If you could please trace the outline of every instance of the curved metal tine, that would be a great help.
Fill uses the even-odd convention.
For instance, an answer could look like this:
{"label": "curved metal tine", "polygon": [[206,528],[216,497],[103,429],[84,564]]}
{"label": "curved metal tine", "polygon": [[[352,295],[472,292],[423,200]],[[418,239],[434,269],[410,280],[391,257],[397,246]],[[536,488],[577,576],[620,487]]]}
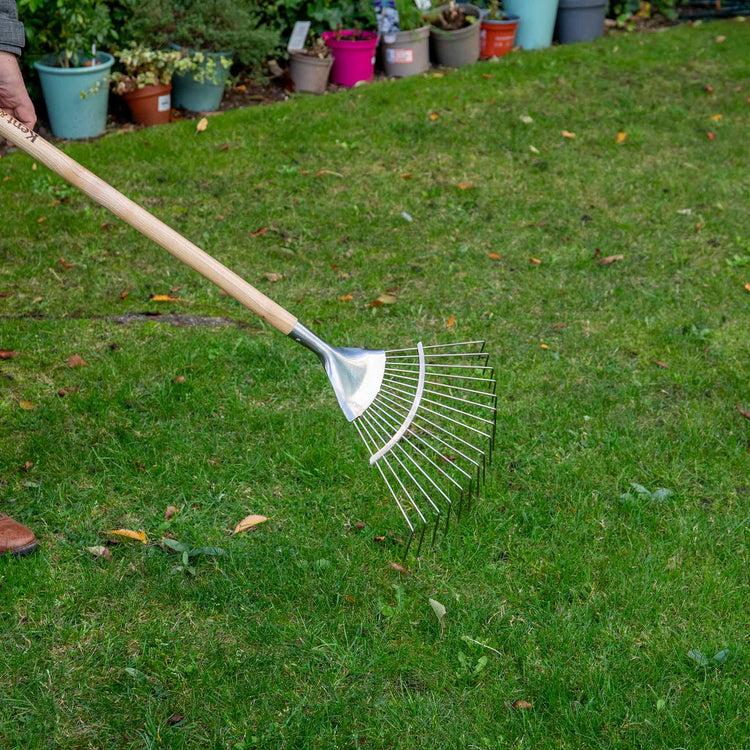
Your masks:
{"label": "curved metal tine", "polygon": [[[472,358],[478,358],[484,365],[479,366],[485,366],[489,358],[489,354],[485,352],[463,352],[461,353],[454,353],[434,354],[425,353],[425,360],[426,364],[440,365],[441,363],[436,360],[451,359],[455,359],[466,360]],[[412,360],[419,359],[419,354],[398,354],[387,357],[392,362],[398,360],[400,365],[400,360]],[[405,362],[403,364],[410,364]],[[472,364],[471,366],[478,366]]]}
{"label": "curved metal tine", "polygon": [[[427,461],[438,473],[443,475],[448,481],[457,487],[461,492],[463,485],[453,478],[451,475],[438,465],[417,446],[407,438],[403,438],[401,442],[405,440],[410,447]],[[450,497],[435,481],[425,470],[399,443],[394,448],[398,447],[448,503],[450,505],[452,501]],[[466,476],[471,482],[471,475],[466,472],[459,466],[452,464],[458,471]],[[389,420],[385,414],[379,413],[377,416],[382,420],[384,424],[389,425]],[[442,512],[435,505],[431,498],[428,495],[428,499],[438,513]],[[435,448],[427,443],[424,443],[441,455]]]}
{"label": "curved metal tine", "polygon": [[[429,377],[439,377],[444,379],[457,380],[468,380],[480,383],[485,383],[496,387],[496,382],[494,379],[468,375],[464,375],[452,373],[447,373],[431,372]],[[389,374],[397,373],[413,375],[415,371],[411,369],[407,370],[401,369],[395,366],[389,366],[386,362],[385,372]],[[492,373],[494,376],[494,368],[490,367]]]}
{"label": "curved metal tine", "polygon": [[[398,463],[411,480],[417,487],[438,514],[441,512],[434,503],[427,492],[415,478],[397,455],[391,450],[391,455]],[[384,455],[381,460],[386,462],[386,465],[389,467],[407,496],[410,502],[414,507],[422,520],[426,524],[426,519],[410,493],[397,473],[392,467],[388,459],[388,455]],[[360,418],[365,420],[367,423],[377,434],[380,431],[371,418],[365,413]]]}
{"label": "curved metal tine", "polygon": [[[451,451],[453,451],[476,468],[479,468],[479,463],[454,446],[420,425],[418,425],[419,430]],[[399,420],[399,413],[386,404],[373,404],[370,408],[376,408],[392,419]],[[443,458],[445,458],[444,454],[413,430],[409,429],[407,433],[428,447],[434,452]],[[466,478],[471,478],[471,474],[467,473],[455,460],[450,463],[461,472]]]}
{"label": "curved metal tine", "polygon": [[[446,364],[440,363],[432,364],[425,362],[425,368],[434,368],[439,367],[454,370],[489,370],[494,371],[494,367],[487,365],[470,365]],[[420,365],[418,362],[400,362],[394,363],[399,367],[410,367],[419,369]]]}
{"label": "curved metal tine", "polygon": [[[456,440],[461,444],[466,446],[482,456],[482,474],[484,474],[486,457],[486,453],[482,449],[460,436],[431,420],[423,414],[418,412],[416,419],[419,426],[423,422],[428,424],[442,433]],[[379,397],[380,400],[391,404],[398,408],[403,408],[401,404],[386,395],[382,394]],[[397,397],[398,400],[405,401],[402,397]]]}
{"label": "curved metal tine", "polygon": [[[483,347],[486,343],[485,341],[475,340],[477,341],[459,342],[433,345],[423,346],[423,350],[429,350],[459,347],[459,346],[464,347],[479,345]],[[405,352],[412,351],[417,351],[417,347],[411,347],[409,348],[405,348],[393,350],[387,350],[386,354]]]}
{"label": "curved metal tine", "polygon": [[[438,397],[460,402],[471,406],[475,406],[481,409],[489,409],[494,411],[495,407],[491,405],[478,403],[467,399],[447,394],[440,393],[427,388],[425,388],[422,392],[431,394]],[[391,383],[389,387],[400,392],[405,393],[410,392],[395,388],[395,385]]]}
{"label": "curved metal tine", "polygon": [[[378,462],[376,465],[383,479],[398,507],[401,513],[409,527],[413,536],[414,527],[410,519],[398,497]],[[372,451],[369,446],[356,420],[355,419],[354,424],[363,442],[372,455]],[[377,450],[377,444],[373,442]],[[370,438],[372,440],[371,435]]]}
{"label": "curved metal tine", "polygon": [[[394,454],[393,456],[412,481],[419,489],[437,514],[440,515],[442,511],[438,507],[428,493],[414,476],[409,469],[398,456]],[[400,443],[394,446],[394,451],[397,447],[411,462],[438,490],[450,503],[450,498],[445,495],[424,470],[403,448]],[[370,425],[379,432],[381,431],[377,429],[378,425],[382,430],[382,434],[387,437],[388,432],[387,425],[385,425],[378,420],[376,422],[376,415],[370,415]]]}
{"label": "curved metal tine", "polygon": [[[451,391],[455,391],[468,393],[489,398],[497,402],[497,395],[491,391],[487,390],[478,390],[450,384],[433,381],[425,379],[424,384],[433,386],[444,389],[451,389]],[[397,384],[405,385],[411,382],[418,382],[418,378],[404,376],[397,374],[387,374],[387,377],[384,377],[384,382],[399,383]]]}
{"label": "curved metal tine", "polygon": [[[481,464],[468,456],[462,451],[421,425],[416,424],[420,431],[426,433],[431,439],[435,440],[460,456],[475,467],[477,487],[484,481],[485,461],[485,453],[469,443],[466,444],[483,454]],[[377,408],[398,421],[400,413],[381,401],[377,403]],[[461,438],[422,417],[421,419],[437,429],[455,439],[465,443]],[[435,447],[421,437],[410,428],[409,433],[422,442],[442,457],[442,454]],[[468,478],[470,488],[473,476],[462,469],[457,463],[451,462],[455,468]],[[371,404],[370,409],[375,408],[376,404]],[[465,487],[461,487],[461,492],[465,491]]]}

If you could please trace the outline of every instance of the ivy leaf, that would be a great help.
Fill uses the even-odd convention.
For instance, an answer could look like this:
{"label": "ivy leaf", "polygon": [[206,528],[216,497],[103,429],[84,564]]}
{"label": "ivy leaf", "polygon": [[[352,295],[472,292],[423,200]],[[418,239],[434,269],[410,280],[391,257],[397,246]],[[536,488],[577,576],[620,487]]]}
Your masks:
{"label": "ivy leaf", "polygon": [[444,619],[446,615],[447,611],[443,604],[429,597],[429,603],[435,614],[439,622],[441,630],[441,637],[443,636],[444,628]]}

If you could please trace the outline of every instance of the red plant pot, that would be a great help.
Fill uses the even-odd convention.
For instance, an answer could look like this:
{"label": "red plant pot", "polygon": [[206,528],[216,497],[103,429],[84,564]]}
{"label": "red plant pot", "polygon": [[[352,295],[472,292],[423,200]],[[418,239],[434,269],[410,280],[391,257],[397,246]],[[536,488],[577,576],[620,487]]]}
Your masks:
{"label": "red plant pot", "polygon": [[480,59],[487,59],[504,55],[512,50],[519,21],[519,17],[511,14],[506,14],[507,18],[503,20],[489,20],[483,19],[481,23],[480,42]]}
{"label": "red plant pot", "polygon": [[154,84],[145,86],[122,95],[129,107],[133,118],[137,123],[147,125],[168,124],[171,107],[171,85]]}

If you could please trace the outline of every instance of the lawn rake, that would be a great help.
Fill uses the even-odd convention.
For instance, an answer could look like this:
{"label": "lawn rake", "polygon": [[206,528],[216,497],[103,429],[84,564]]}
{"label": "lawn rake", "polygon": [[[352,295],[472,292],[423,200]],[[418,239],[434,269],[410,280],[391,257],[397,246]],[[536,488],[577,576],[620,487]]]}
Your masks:
{"label": "lawn rake", "polygon": [[489,364],[483,341],[475,341],[393,350],[370,350],[330,346],[299,322],[297,318],[161,221],[0,109],[0,134],[198,272],[284,334],[313,351],[322,362],[344,415],[353,423],[370,454],[370,464],[377,468],[410,530],[405,556],[416,539],[417,556],[426,537],[434,544],[440,526],[447,528],[453,514],[459,516],[480,490],[494,442],[497,398],[493,368]]}

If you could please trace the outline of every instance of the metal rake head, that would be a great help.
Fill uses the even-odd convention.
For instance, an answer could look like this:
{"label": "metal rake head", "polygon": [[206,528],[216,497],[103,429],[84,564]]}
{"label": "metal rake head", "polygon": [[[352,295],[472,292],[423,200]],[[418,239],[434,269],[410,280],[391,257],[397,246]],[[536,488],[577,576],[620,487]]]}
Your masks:
{"label": "metal rake head", "polygon": [[459,519],[463,510],[469,507],[481,488],[495,439],[497,395],[493,369],[489,364],[483,340],[450,344],[386,351],[384,370],[379,392],[372,402],[353,422],[370,455],[370,463],[376,466],[410,529],[405,555],[416,537],[418,556],[428,529],[431,525],[431,544],[435,542],[442,522],[446,531],[454,512]]}

